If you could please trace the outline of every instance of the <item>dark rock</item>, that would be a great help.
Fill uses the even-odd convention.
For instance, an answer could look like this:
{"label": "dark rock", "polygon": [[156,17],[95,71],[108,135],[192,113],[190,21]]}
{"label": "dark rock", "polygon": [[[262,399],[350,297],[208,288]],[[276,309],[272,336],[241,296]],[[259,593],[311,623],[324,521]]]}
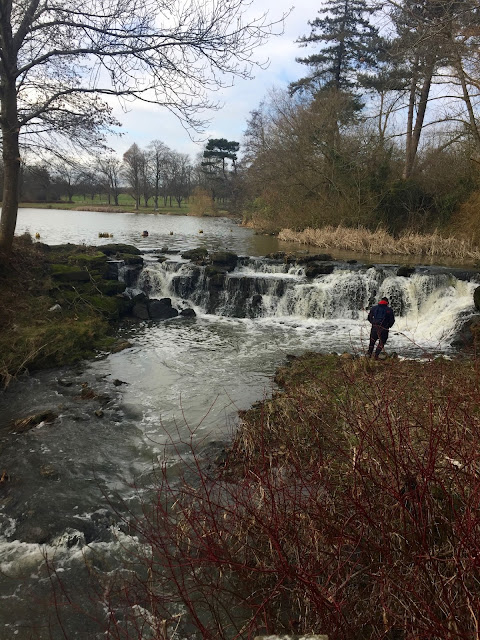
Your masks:
{"label": "dark rock", "polygon": [[148,320],[150,317],[148,308],[146,303],[139,303],[135,304],[132,310],[133,315],[138,318],[144,320]]}
{"label": "dark rock", "polygon": [[123,275],[124,281],[127,287],[133,287],[137,281],[138,276],[141,272],[143,268],[143,265],[128,265],[126,270],[125,270]]}
{"label": "dark rock", "polygon": [[114,244],[108,244],[102,245],[98,247],[99,251],[103,253],[108,256],[113,255],[122,254],[137,255],[141,255],[142,252],[135,246],[125,244],[118,243]]}
{"label": "dark rock", "polygon": [[104,280],[97,283],[96,287],[103,295],[112,296],[116,295],[123,292],[126,288],[126,284],[117,280]]}
{"label": "dark rock", "polygon": [[479,312],[480,310],[480,286],[474,290],[474,303],[475,307]]}
{"label": "dark rock", "polygon": [[183,259],[187,259],[195,261],[205,259],[208,254],[207,248],[202,247],[197,247],[197,248],[186,251],[180,255]]}
{"label": "dark rock", "polygon": [[253,294],[251,302],[252,306],[257,306],[262,303],[263,298],[261,294]]}
{"label": "dark rock", "polygon": [[60,379],[57,379],[58,384],[63,387],[70,387],[73,385],[73,381],[66,379],[58,378]]}
{"label": "dark rock", "polygon": [[474,315],[467,319],[457,332],[455,337],[451,343],[452,346],[458,348],[468,347],[475,343],[480,338],[480,315]]}
{"label": "dark rock", "polygon": [[178,311],[171,306],[171,300],[168,298],[158,300],[150,300],[148,304],[148,311],[152,319],[167,319],[172,318],[178,316]]}
{"label": "dark rock", "polygon": [[305,275],[309,278],[313,278],[319,275],[323,275],[330,274],[334,271],[334,265],[330,264],[321,264],[313,262],[308,265],[305,270]]}
{"label": "dark rock", "polygon": [[211,253],[210,258],[213,265],[220,265],[224,266],[230,270],[234,269],[238,261],[238,255],[234,253],[225,251]]}
{"label": "dark rock", "polygon": [[397,276],[408,277],[415,273],[415,268],[406,266],[400,266],[396,273]]}
{"label": "dark rock", "polygon": [[144,260],[142,256],[132,256],[128,255],[130,256],[124,256],[123,258],[125,265],[129,266],[133,266],[138,265],[143,266],[144,262]]}
{"label": "dark rock", "polygon": [[140,304],[149,302],[148,301],[148,297],[144,292],[140,292],[140,293],[134,295],[132,299],[135,304]]}
{"label": "dark rock", "polygon": [[346,264],[357,264],[358,261],[356,259],[353,259],[345,261],[348,263]]}
{"label": "dark rock", "polygon": [[196,312],[191,308],[186,308],[188,309],[183,309],[180,313],[181,316],[186,317],[196,317]]}
{"label": "dark rock", "polygon": [[118,379],[114,379],[113,381],[113,385],[115,386],[119,386],[127,384],[127,383],[123,381]]}

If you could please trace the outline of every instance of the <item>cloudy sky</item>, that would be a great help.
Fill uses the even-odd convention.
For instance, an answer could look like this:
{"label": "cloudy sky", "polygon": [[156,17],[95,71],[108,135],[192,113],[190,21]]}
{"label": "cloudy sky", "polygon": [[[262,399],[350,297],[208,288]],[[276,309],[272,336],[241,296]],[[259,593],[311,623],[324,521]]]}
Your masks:
{"label": "cloudy sky", "polygon": [[[212,95],[212,99],[221,101],[224,105],[219,111],[209,113],[210,125],[203,136],[205,140],[212,138],[225,138],[232,140],[241,141],[250,112],[255,109],[273,87],[284,88],[292,81],[297,79],[306,72],[306,67],[295,62],[295,57],[306,55],[306,50],[299,47],[295,39],[310,32],[308,20],[314,19],[321,4],[321,0],[317,4],[302,0],[297,0],[292,9],[292,0],[255,0],[249,12],[258,15],[267,10],[271,19],[277,19],[291,8],[291,13],[286,19],[283,35],[271,38],[267,43],[257,50],[257,60],[269,59],[270,63],[267,69],[254,69],[255,78],[251,80],[236,80],[234,86],[223,89]],[[153,139],[160,140],[176,151],[190,154],[193,159],[203,148],[202,142],[193,142],[180,123],[165,109],[140,104],[131,106],[131,110],[126,113],[119,108],[115,108],[115,115],[122,124],[123,137],[111,137],[109,143],[120,156],[135,142],[144,149]]]}

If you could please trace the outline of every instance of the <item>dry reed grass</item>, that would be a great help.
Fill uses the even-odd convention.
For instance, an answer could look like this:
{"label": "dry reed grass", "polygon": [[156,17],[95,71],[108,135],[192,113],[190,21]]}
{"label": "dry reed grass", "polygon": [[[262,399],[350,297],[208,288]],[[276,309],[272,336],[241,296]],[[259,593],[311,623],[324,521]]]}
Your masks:
{"label": "dry reed grass", "polygon": [[340,225],[336,227],[328,226],[318,229],[308,228],[300,232],[289,229],[282,229],[278,235],[279,239],[285,241],[291,241],[330,249],[334,248],[378,255],[407,255],[416,256],[445,257],[480,260],[480,251],[471,240],[452,237],[445,238],[436,232],[429,234],[422,234],[406,231],[400,237],[395,238],[382,228],[372,231],[363,227],[349,228]]}

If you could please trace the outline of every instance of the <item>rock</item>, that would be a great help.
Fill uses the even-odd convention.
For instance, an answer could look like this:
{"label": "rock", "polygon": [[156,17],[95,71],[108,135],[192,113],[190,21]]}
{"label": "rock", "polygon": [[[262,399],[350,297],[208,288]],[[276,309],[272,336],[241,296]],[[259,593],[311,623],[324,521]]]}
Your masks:
{"label": "rock", "polygon": [[102,280],[96,284],[97,289],[104,295],[109,296],[113,296],[124,292],[126,288],[126,283],[116,280]]}
{"label": "rock", "polygon": [[11,426],[11,430],[16,433],[23,433],[42,424],[51,424],[58,418],[58,414],[50,410],[46,410],[14,421]]}
{"label": "rock", "polygon": [[98,250],[107,256],[119,254],[140,255],[143,254],[136,246],[119,243],[113,244],[106,244],[98,247]]}
{"label": "rock", "polygon": [[113,380],[113,386],[119,386],[127,384],[127,383],[121,380],[117,379]]}
{"label": "rock", "polygon": [[188,309],[183,309],[180,313],[181,316],[186,317],[196,317],[196,312],[191,308],[186,308]]}
{"label": "rock", "polygon": [[183,259],[187,259],[195,261],[205,259],[208,254],[207,248],[202,247],[199,247],[186,251],[180,255]]}
{"label": "rock", "polygon": [[474,290],[474,303],[475,307],[479,312],[480,310],[480,286]]}
{"label": "rock", "polygon": [[234,253],[225,251],[215,252],[210,255],[210,259],[213,265],[219,265],[224,266],[228,268],[228,270],[233,270],[238,262],[238,255]]}
{"label": "rock", "polygon": [[178,316],[178,311],[172,307],[170,298],[166,298],[159,300],[150,300],[148,303],[148,311],[151,319],[167,319],[172,318]]}
{"label": "rock", "polygon": [[[462,348],[470,346],[480,337],[480,315],[474,315],[466,320],[456,334],[451,343],[452,346],[458,348]],[[475,290],[476,292],[480,287]]]}
{"label": "rock", "polygon": [[57,381],[58,384],[63,387],[70,387],[73,385],[73,381],[66,379],[58,378]]}
{"label": "rock", "polygon": [[51,264],[51,271],[53,280],[64,283],[67,282],[90,282],[90,276],[87,271],[78,267],[61,264]]}
{"label": "rock", "polygon": [[51,307],[50,307],[48,311],[52,313],[57,313],[62,312],[62,308],[60,304],[57,303]]}
{"label": "rock", "polygon": [[124,350],[133,346],[128,340],[119,340],[113,345],[111,349],[110,348],[111,353],[118,353]]}
{"label": "rock", "polygon": [[103,418],[104,415],[104,411],[101,409],[99,409],[94,411],[95,416],[99,418]]}
{"label": "rock", "polygon": [[330,264],[320,264],[316,262],[308,264],[305,270],[305,274],[307,278],[313,278],[319,275],[324,275],[331,274],[334,269],[334,265]]}
{"label": "rock", "polygon": [[263,299],[263,296],[260,294],[254,294],[252,297],[251,302],[252,306],[257,306],[261,304]]}
{"label": "rock", "polygon": [[400,266],[396,273],[397,276],[408,277],[415,273],[415,268],[406,266]]}
{"label": "rock", "polygon": [[143,303],[138,303],[136,304],[135,304],[132,310],[133,315],[138,318],[144,320],[148,320],[150,317],[148,309],[147,304]]}

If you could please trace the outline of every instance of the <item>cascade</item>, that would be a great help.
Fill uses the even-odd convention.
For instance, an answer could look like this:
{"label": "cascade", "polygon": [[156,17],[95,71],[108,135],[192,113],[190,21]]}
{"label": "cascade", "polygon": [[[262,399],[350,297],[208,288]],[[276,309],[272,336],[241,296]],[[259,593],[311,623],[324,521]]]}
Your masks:
{"label": "cascade", "polygon": [[420,270],[409,277],[396,275],[397,267],[391,266],[371,267],[343,264],[336,265],[332,273],[311,278],[306,278],[304,266],[279,264],[260,259],[243,258],[235,269],[229,273],[209,272],[208,267],[198,266],[189,262],[169,261],[162,263],[147,263],[139,275],[135,286],[152,298],[171,297],[173,306],[195,306],[198,312],[238,318],[293,318],[302,320],[321,319],[361,319],[366,310],[381,296],[387,296],[397,317],[417,324],[424,316],[434,320],[434,314],[449,309],[453,316],[473,310],[473,292],[477,284],[473,275],[470,281],[458,278],[448,272]]}

